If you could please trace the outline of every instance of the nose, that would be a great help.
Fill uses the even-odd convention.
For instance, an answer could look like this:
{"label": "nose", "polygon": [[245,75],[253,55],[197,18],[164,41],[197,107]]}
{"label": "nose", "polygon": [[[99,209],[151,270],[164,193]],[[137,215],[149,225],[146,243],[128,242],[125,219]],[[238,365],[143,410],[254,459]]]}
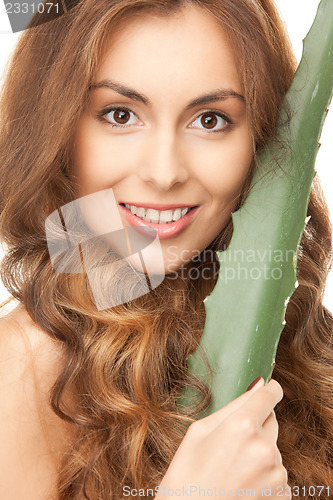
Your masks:
{"label": "nose", "polygon": [[164,129],[160,131],[155,132],[147,143],[143,156],[140,161],[139,174],[140,178],[145,182],[152,184],[154,188],[160,191],[167,191],[176,185],[185,183],[189,177],[189,169],[185,162],[185,159],[181,153],[179,145],[176,135],[172,132]]}

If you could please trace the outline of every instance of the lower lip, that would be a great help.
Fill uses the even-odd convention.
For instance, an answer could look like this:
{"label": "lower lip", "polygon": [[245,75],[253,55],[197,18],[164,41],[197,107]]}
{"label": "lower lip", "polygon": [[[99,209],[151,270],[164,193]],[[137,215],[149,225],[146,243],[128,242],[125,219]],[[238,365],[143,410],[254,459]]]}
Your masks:
{"label": "lower lip", "polygon": [[145,231],[144,228],[149,227],[153,228],[157,233],[159,239],[164,239],[174,237],[180,233],[188,226],[195,216],[200,206],[193,208],[182,217],[179,220],[165,224],[153,223],[145,221],[133,214],[129,209],[122,205],[119,205],[120,211],[126,218],[130,224],[130,225],[135,227],[138,231],[146,236],[149,236],[154,238],[156,237],[156,233],[152,231]]}

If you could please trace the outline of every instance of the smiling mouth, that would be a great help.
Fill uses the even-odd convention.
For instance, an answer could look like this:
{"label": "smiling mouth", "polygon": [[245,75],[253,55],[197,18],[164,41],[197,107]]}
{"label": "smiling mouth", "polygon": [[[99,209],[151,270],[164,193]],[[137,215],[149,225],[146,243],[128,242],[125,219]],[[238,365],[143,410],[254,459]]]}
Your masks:
{"label": "smiling mouth", "polygon": [[156,224],[171,224],[179,220],[194,209],[198,206],[188,206],[176,207],[165,210],[158,210],[151,208],[147,208],[145,207],[132,205],[124,203],[119,203],[128,209],[134,215],[140,219],[145,222]]}
{"label": "smiling mouth", "polygon": [[122,202],[119,205],[120,212],[127,220],[129,224],[135,228],[139,233],[150,238],[158,237],[160,240],[177,236],[185,230],[193,222],[201,206],[191,206],[171,204],[153,204],[149,205],[144,203],[140,206]]}

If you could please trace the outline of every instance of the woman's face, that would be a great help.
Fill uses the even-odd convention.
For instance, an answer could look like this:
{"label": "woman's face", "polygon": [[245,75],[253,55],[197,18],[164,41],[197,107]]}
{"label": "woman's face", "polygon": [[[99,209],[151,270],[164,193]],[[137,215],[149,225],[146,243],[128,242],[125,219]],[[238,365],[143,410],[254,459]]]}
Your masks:
{"label": "woman's face", "polygon": [[226,36],[212,17],[199,7],[189,6],[181,13],[168,17],[139,16],[130,20],[111,36],[108,49],[96,73],[90,95],[90,103],[79,122],[75,138],[74,171],[78,197],[112,188],[124,226],[147,225],[157,230],[163,254],[165,273],[173,271],[205,249],[226,225],[237,204],[240,192],[248,173],[253,154],[253,149],[241,84],[237,71],[237,64]]}

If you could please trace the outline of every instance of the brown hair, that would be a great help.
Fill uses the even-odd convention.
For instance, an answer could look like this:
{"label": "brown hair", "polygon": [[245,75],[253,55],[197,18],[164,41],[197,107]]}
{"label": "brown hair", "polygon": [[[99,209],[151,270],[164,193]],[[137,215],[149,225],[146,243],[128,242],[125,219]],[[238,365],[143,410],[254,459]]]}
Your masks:
{"label": "brown hair", "polygon": [[[122,496],[122,487],[153,488],[159,484],[188,426],[210,402],[210,388],[188,373],[186,360],[199,343],[205,317],[203,300],[214,286],[216,261],[191,262],[188,267],[205,265],[211,269],[211,279],[165,279],[161,285],[150,293],[131,302],[105,311],[97,311],[85,275],[56,273],[51,265],[47,249],[44,226],[47,216],[58,207],[76,198],[70,179],[71,143],[77,121],[86,105],[89,88],[110,31],[130,15],[145,13],[167,16],[175,14],[188,3],[200,6],[212,15],[224,27],[237,56],[253,136],[257,151],[273,138],[283,98],[291,82],[296,66],[287,35],[271,0],[88,0],[83,0],[59,19],[25,31],[21,36],[11,60],[1,94],[0,157],[1,180],[0,201],[2,238],[9,248],[2,265],[2,278],[7,288],[26,308],[30,315],[41,328],[62,343],[66,351],[66,365],[51,392],[51,406],[59,417],[73,424],[73,442],[61,463],[58,488],[60,499],[99,498],[114,498]],[[330,485],[332,480],[333,402],[332,336],[333,316],[322,304],[322,296],[331,262],[332,236],[328,212],[318,179],[312,185],[308,214],[312,216],[301,239],[297,271],[299,284],[288,305],[285,325],[278,348],[274,376],[284,388],[284,399],[275,407],[280,430],[278,443],[291,486]],[[184,385],[192,386],[197,394],[197,403],[182,410],[176,404]],[[231,220],[210,248],[221,248],[229,243],[232,232]],[[237,207],[243,203],[255,163],[254,161]],[[68,389],[74,400],[65,402],[64,395]]]}

